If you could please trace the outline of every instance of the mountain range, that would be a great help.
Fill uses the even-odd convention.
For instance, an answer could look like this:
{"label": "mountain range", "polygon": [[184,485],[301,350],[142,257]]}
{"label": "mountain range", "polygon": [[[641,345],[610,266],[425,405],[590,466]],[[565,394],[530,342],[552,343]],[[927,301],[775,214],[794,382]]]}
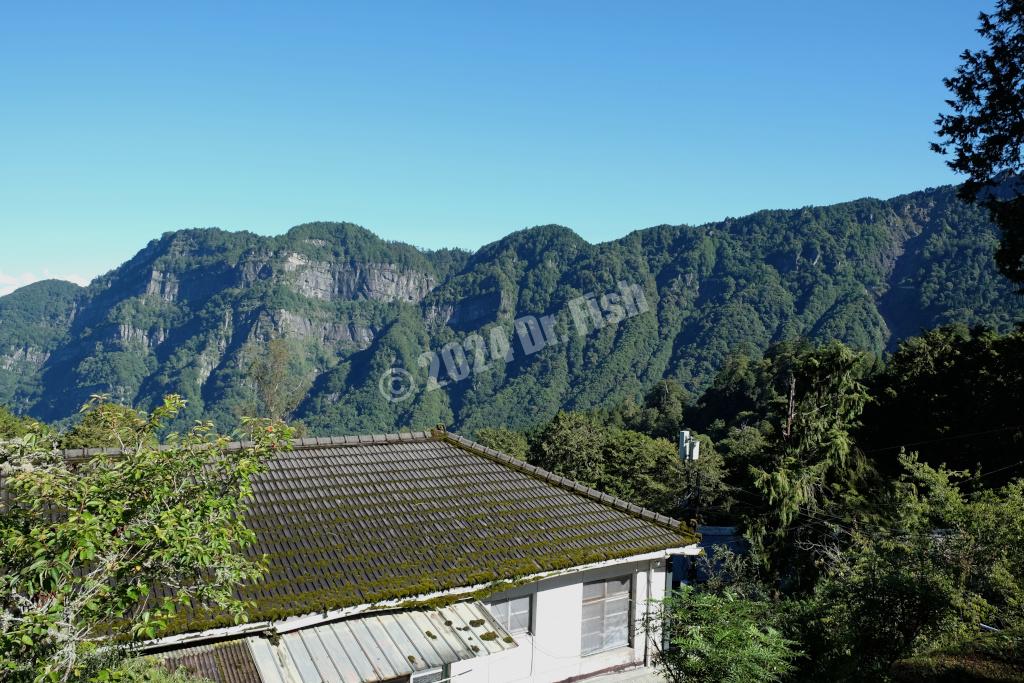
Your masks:
{"label": "mountain range", "polygon": [[[310,434],[383,432],[442,423],[470,432],[484,426],[528,427],[552,416],[560,408],[587,409],[637,396],[662,378],[673,377],[691,392],[703,390],[730,353],[757,353],[786,338],[836,339],[880,355],[919,331],[954,321],[1006,330],[1024,317],[1024,302],[996,271],[992,257],[999,235],[982,210],[959,202],[953,187],[939,187],[886,200],[864,199],[828,206],[766,211],[698,226],[655,226],[592,245],[567,228],[551,225],[522,230],[472,252],[458,249],[430,251],[382,239],[350,223],[310,223],[273,237],[214,229],[191,229],[165,233],[128,261],[85,287],[54,280],[28,285],[0,299],[0,405],[56,424],[70,419],[91,394],[104,393],[121,402],[148,409],[165,393],[179,393],[189,401],[185,420],[210,419],[227,429],[254,406],[253,367],[273,339],[287,350],[287,376],[297,399],[291,416],[302,421]],[[622,306],[624,291],[638,294],[631,306]]]}

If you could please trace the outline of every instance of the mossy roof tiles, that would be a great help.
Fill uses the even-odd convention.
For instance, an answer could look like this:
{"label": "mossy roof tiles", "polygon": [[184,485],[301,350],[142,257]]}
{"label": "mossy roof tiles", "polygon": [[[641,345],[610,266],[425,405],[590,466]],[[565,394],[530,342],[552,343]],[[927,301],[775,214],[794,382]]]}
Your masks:
{"label": "mossy roof tiles", "polygon": [[[295,440],[292,450],[277,454],[254,483],[246,521],[257,537],[247,554],[267,560],[268,573],[257,583],[241,587],[240,597],[253,602],[248,614],[253,621],[270,620],[392,600],[412,599],[429,593],[505,580],[696,543],[698,537],[679,522],[526,463],[453,434],[441,431]],[[195,631],[231,623],[219,618],[192,614],[173,626],[174,632]],[[100,451],[91,449],[65,452],[70,459],[87,458]]]}
{"label": "mossy roof tiles", "polygon": [[249,554],[268,557],[268,573],[260,583],[243,588],[242,597],[256,601],[250,615],[254,620],[279,618],[418,595],[685,545],[697,538],[680,523],[446,432],[297,440],[293,450],[274,456],[267,472],[256,479],[247,521],[257,536]]}

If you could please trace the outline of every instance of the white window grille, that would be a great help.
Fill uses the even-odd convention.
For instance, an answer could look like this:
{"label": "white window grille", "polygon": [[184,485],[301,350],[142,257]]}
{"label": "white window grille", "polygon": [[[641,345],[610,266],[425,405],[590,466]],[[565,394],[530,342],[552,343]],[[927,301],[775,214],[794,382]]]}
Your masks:
{"label": "white window grille", "polygon": [[630,612],[631,578],[627,576],[604,580],[583,583],[582,653],[586,655],[628,645],[630,641]]}
{"label": "white window grille", "polygon": [[445,668],[439,668],[441,667],[417,672],[412,674],[409,678],[409,683],[436,683],[447,680],[449,677],[446,673]]}
{"label": "white window grille", "polygon": [[531,611],[532,603],[530,595],[495,601],[488,604],[489,610],[501,626],[511,635],[529,633],[531,625]]}

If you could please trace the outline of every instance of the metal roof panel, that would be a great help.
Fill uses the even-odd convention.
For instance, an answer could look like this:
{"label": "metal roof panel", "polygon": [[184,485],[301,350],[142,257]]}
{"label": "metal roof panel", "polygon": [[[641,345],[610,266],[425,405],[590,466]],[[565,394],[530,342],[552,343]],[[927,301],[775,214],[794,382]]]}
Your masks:
{"label": "metal roof panel", "polygon": [[[254,670],[265,683],[379,683],[415,672],[507,650],[518,645],[492,618],[480,602],[466,602],[428,611],[406,611],[368,615],[315,626],[284,634],[275,644],[266,638],[250,637],[237,643],[248,645]],[[214,668],[202,672],[217,683],[242,683],[224,677]],[[480,636],[491,631],[496,635],[490,639],[481,641]],[[166,656],[181,660],[180,651]]]}

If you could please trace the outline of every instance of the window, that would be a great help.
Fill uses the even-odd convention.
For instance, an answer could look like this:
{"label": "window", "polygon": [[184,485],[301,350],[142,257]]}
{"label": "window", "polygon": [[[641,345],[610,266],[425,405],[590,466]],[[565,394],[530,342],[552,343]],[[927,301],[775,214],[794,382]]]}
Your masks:
{"label": "window", "polygon": [[630,636],[630,607],[631,585],[630,576],[584,583],[583,587],[582,654],[590,654],[617,647],[629,645]]}
{"label": "window", "polygon": [[448,677],[444,668],[435,668],[413,673],[409,678],[410,683],[434,683],[440,681],[446,680]]}
{"label": "window", "polygon": [[495,601],[488,605],[490,611],[497,621],[511,635],[528,633],[531,625],[531,596],[526,596]]}

